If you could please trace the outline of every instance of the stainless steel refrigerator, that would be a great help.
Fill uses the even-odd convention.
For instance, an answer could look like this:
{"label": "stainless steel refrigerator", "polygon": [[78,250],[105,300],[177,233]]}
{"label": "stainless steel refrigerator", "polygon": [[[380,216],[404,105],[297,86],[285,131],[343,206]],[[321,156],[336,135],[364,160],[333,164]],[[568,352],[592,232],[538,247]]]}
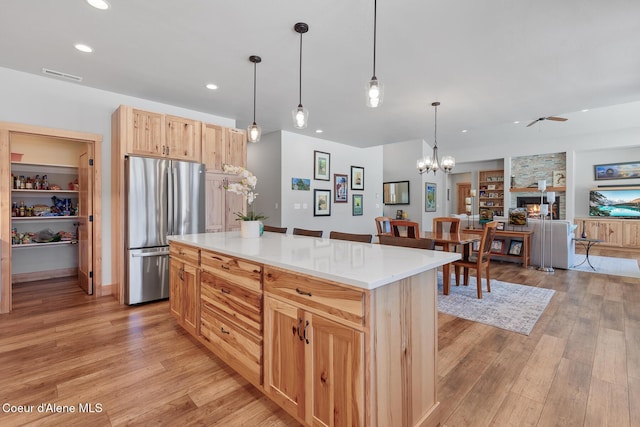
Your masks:
{"label": "stainless steel refrigerator", "polygon": [[125,230],[127,255],[125,297],[125,302],[129,305],[169,298],[169,250],[167,236],[198,233],[205,232],[205,165],[191,162],[130,156],[125,159],[125,188],[127,192],[125,212]]}

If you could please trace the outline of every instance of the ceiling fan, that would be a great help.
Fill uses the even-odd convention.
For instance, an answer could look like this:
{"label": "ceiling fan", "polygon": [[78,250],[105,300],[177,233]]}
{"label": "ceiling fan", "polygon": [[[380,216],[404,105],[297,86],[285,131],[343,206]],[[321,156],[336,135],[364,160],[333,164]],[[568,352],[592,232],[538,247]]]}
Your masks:
{"label": "ceiling fan", "polygon": [[566,118],[559,117],[553,116],[549,116],[547,117],[542,117],[535,120],[528,124],[527,127],[529,127],[536,123],[540,121],[546,120],[559,121],[563,122],[569,120]]}

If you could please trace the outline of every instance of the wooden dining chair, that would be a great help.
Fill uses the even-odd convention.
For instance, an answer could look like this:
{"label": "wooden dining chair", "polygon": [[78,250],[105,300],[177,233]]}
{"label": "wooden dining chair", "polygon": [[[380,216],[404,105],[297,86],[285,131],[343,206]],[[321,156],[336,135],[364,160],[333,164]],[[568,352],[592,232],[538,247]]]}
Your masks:
{"label": "wooden dining chair", "polygon": [[299,228],[294,228],[293,230],[293,234],[296,235],[308,236],[313,237],[322,237],[323,231],[321,230],[311,230]]}
{"label": "wooden dining chair", "polygon": [[399,246],[406,247],[422,249],[426,249],[433,250],[435,246],[435,241],[430,239],[422,239],[424,238],[417,239],[402,237],[398,237],[386,235],[381,235],[383,236],[379,236],[379,243],[385,245]]}
{"label": "wooden dining chair", "polygon": [[264,225],[264,231],[286,234],[287,230],[287,227],[276,227],[272,226]]}
{"label": "wooden dining chair", "polygon": [[457,287],[460,283],[460,269],[463,268],[464,281],[464,285],[468,285],[470,269],[476,269],[477,291],[478,299],[482,299],[482,271],[484,268],[486,278],[487,288],[487,292],[491,292],[490,283],[490,269],[491,247],[496,233],[498,222],[494,221],[484,224],[484,229],[480,243],[480,246],[475,260],[459,260],[452,263],[455,269],[455,282]]}
{"label": "wooden dining chair", "polygon": [[390,223],[391,219],[393,218],[382,216],[378,217],[375,218],[375,219],[378,235],[379,236],[383,235],[387,235],[391,236],[392,234]]}
{"label": "wooden dining chair", "polygon": [[[432,228],[434,232],[439,233],[447,232],[450,233],[458,233],[460,230],[460,219],[451,217],[437,217],[433,219],[433,224]],[[446,248],[446,250],[457,252],[457,247],[456,249],[455,244],[453,248]],[[434,249],[439,250],[445,250],[445,247],[442,246],[438,246]]]}
{"label": "wooden dining chair", "polygon": [[[393,236],[398,237],[407,237],[412,238],[419,239],[420,237],[419,223],[411,221],[403,220],[390,220],[390,224]],[[401,232],[400,228],[406,228],[406,234]]]}
{"label": "wooden dining chair", "polygon": [[361,234],[345,233],[341,232],[331,231],[330,234],[330,239],[350,241],[358,242],[371,243],[373,235],[369,234]]}

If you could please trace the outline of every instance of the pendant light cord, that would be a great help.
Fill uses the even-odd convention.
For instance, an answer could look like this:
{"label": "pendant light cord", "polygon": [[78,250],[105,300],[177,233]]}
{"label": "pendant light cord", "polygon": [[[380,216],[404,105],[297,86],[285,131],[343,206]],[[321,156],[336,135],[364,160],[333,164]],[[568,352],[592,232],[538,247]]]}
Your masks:
{"label": "pendant light cord", "polygon": [[377,0],[374,0],[374,33],[373,54],[373,77],[377,76],[376,75],[376,51],[377,29]]}
{"label": "pendant light cord", "polygon": [[435,109],[435,115],[434,134],[434,147],[437,147],[437,110],[438,106],[436,104]]}
{"label": "pendant light cord", "polygon": [[257,64],[258,63],[254,62],[254,76],[253,105],[253,122],[255,125],[256,107],[256,76]]}
{"label": "pendant light cord", "polygon": [[300,53],[299,72],[299,104],[301,107],[301,104],[302,83],[301,78],[302,80],[302,33],[300,33]]}

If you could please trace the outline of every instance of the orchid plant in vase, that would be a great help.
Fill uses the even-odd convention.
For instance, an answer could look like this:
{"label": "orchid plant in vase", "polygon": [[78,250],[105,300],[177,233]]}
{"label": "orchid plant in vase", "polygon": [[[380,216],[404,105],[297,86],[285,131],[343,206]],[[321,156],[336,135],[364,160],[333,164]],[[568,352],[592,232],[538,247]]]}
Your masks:
{"label": "orchid plant in vase", "polygon": [[259,221],[267,218],[267,217],[254,211],[251,206],[258,194],[255,190],[257,183],[257,177],[245,168],[240,166],[226,165],[222,166],[225,173],[236,174],[242,178],[239,182],[228,183],[224,188],[228,191],[245,196],[248,204],[247,213],[235,212],[237,220],[248,221]]}

